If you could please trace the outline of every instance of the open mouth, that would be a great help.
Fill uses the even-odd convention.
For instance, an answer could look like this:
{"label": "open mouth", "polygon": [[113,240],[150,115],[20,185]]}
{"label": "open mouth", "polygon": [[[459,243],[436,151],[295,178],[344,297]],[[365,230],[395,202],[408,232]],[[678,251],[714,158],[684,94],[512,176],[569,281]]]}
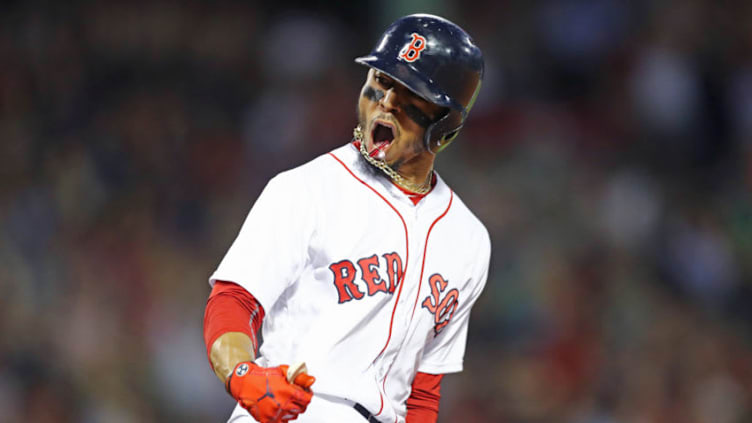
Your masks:
{"label": "open mouth", "polygon": [[383,160],[385,156],[386,151],[393,141],[395,137],[394,134],[394,127],[384,122],[376,122],[371,133],[372,148],[368,155]]}

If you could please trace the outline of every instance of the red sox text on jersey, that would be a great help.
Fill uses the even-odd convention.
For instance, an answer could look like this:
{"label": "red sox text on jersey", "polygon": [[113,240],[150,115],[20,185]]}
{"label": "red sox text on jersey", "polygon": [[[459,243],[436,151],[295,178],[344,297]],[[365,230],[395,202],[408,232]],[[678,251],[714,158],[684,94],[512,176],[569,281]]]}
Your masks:
{"label": "red sox text on jersey", "polygon": [[[329,268],[333,274],[333,282],[338,294],[338,303],[341,304],[353,300],[361,300],[365,295],[372,296],[381,293],[394,293],[402,277],[402,260],[398,253],[393,252],[380,255],[375,254],[356,260],[357,266],[347,259],[331,264]],[[422,307],[428,310],[434,317],[434,334],[438,335],[444,327],[448,325],[458,306],[459,291],[455,288],[451,289],[442,298],[441,294],[446,290],[448,283],[441,274],[436,273],[428,278],[432,293],[423,300]],[[363,284],[368,288],[365,292],[361,289],[356,281],[358,273]]]}

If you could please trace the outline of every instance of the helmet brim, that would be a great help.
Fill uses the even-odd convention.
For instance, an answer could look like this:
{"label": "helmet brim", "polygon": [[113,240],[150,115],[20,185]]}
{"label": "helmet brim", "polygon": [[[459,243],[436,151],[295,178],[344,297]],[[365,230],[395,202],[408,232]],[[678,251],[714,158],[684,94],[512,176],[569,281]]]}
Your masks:
{"label": "helmet brim", "polygon": [[417,70],[409,64],[398,60],[386,60],[374,55],[367,55],[355,59],[355,62],[369,67],[384,73],[406,87],[420,97],[429,102],[437,105],[455,110],[460,112],[464,112],[464,107],[460,104],[452,99],[436,82]]}

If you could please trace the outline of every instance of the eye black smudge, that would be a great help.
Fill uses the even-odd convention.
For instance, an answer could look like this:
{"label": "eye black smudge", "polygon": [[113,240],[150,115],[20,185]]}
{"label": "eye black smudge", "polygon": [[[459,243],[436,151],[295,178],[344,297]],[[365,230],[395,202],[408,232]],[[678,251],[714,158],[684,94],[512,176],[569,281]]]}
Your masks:
{"label": "eye black smudge", "polygon": [[409,104],[403,107],[404,113],[412,120],[423,128],[428,128],[433,122],[433,120],[417,107],[413,105]]}
{"label": "eye black smudge", "polygon": [[376,89],[370,86],[368,86],[364,89],[363,94],[363,96],[374,102],[377,102],[381,100],[385,95],[384,91]]}

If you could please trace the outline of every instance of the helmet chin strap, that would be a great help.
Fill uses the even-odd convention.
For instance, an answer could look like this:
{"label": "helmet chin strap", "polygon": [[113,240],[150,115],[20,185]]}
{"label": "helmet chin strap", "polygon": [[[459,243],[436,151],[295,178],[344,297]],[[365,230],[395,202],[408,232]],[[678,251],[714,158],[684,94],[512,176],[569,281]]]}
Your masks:
{"label": "helmet chin strap", "polygon": [[377,168],[382,170],[395,184],[404,189],[419,194],[425,194],[429,192],[431,188],[431,183],[433,171],[429,172],[427,179],[420,185],[412,183],[406,179],[396,171],[389,166],[384,160],[379,160],[371,156],[366,149],[365,142],[361,126],[359,125],[353,129],[353,138],[360,142],[360,153],[370,164]]}

